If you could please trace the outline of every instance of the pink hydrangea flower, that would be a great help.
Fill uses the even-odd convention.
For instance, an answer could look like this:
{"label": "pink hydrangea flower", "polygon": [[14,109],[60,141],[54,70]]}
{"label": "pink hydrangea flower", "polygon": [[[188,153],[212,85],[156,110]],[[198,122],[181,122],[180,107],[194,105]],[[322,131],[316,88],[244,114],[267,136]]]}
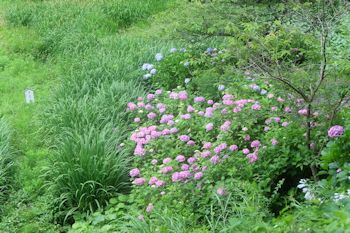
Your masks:
{"label": "pink hydrangea flower", "polygon": [[178,172],[176,172],[172,174],[172,182],[176,182],[181,180],[180,173]]}
{"label": "pink hydrangea flower", "polygon": [[267,98],[269,98],[270,99],[274,97],[275,96],[271,93],[270,92],[267,96]]}
{"label": "pink hydrangea flower", "polygon": [[193,106],[189,105],[187,107],[187,112],[192,113],[190,112],[194,112],[194,110],[195,110]]}
{"label": "pink hydrangea flower", "polygon": [[225,189],[223,187],[219,187],[216,192],[219,196],[224,196],[226,193]]}
{"label": "pink hydrangea flower", "polygon": [[274,107],[271,107],[271,111],[277,111],[277,107],[276,106],[272,106]]}
{"label": "pink hydrangea flower", "polygon": [[194,174],[194,178],[195,180],[199,180],[203,177],[203,173],[202,172],[198,172]]}
{"label": "pink hydrangea flower", "polygon": [[259,140],[254,140],[253,142],[252,140],[251,146],[252,148],[256,148],[260,147],[261,144]]}
{"label": "pink hydrangea flower", "polygon": [[218,154],[222,152],[223,150],[227,148],[227,144],[226,143],[222,143],[220,144],[216,147],[214,148],[214,152]]}
{"label": "pink hydrangea flower", "polygon": [[157,116],[156,113],[152,112],[151,112],[147,114],[148,119],[153,119]]}
{"label": "pink hydrangea flower", "polygon": [[187,159],[187,162],[190,164],[192,164],[196,162],[198,160],[194,157],[191,157]]}
{"label": "pink hydrangea flower", "polygon": [[144,184],[145,183],[145,179],[143,178],[137,178],[132,182],[134,185],[138,185],[139,186]]}
{"label": "pink hydrangea flower", "polygon": [[145,109],[149,111],[149,110],[153,109],[153,106],[150,104],[146,104],[145,107]]}
{"label": "pink hydrangea flower", "polygon": [[171,162],[172,160],[172,159],[168,157],[164,159],[163,160],[163,164],[166,164]]}
{"label": "pink hydrangea flower", "polygon": [[206,142],[203,144],[203,148],[206,149],[210,149],[212,145],[210,142]]}
{"label": "pink hydrangea flower", "polygon": [[149,203],[146,209],[146,212],[149,213],[154,209],[154,207],[152,203]]}
{"label": "pink hydrangea flower", "polygon": [[169,173],[173,171],[173,167],[171,166],[165,166],[167,167],[163,167],[160,171],[161,173],[165,174]]}
{"label": "pink hydrangea flower", "polygon": [[257,103],[256,103],[252,105],[252,109],[255,110],[260,110],[261,109],[261,105]]}
{"label": "pink hydrangea flower", "polygon": [[298,111],[298,114],[304,116],[306,116],[308,114],[308,110],[306,109],[302,109]]}
{"label": "pink hydrangea flower", "polygon": [[243,154],[249,154],[250,150],[247,148],[245,148],[242,150]]}
{"label": "pink hydrangea flower", "polygon": [[214,126],[213,123],[208,123],[205,127],[207,132],[212,130]]}
{"label": "pink hydrangea flower", "polygon": [[202,111],[199,111],[198,114],[200,116],[204,116],[206,114]]}
{"label": "pink hydrangea flower", "polygon": [[250,139],[250,135],[245,135],[244,138],[245,141],[249,141]]}
{"label": "pink hydrangea flower", "polygon": [[209,100],[207,101],[208,105],[213,105],[214,103],[214,101],[213,100]]}
{"label": "pink hydrangea flower", "polygon": [[179,136],[179,139],[184,142],[188,142],[190,139],[191,138],[187,135],[183,135]]}
{"label": "pink hydrangea flower", "polygon": [[157,180],[159,181],[156,181],[155,185],[157,186],[155,187],[160,187],[165,186],[165,181],[161,180]]}
{"label": "pink hydrangea flower", "polygon": [[272,146],[273,145],[277,145],[278,143],[278,142],[274,137],[271,141]]}
{"label": "pink hydrangea flower", "polygon": [[143,156],[145,155],[145,151],[142,145],[141,144],[137,144],[134,151],[134,155],[139,156]]}
{"label": "pink hydrangea flower", "polygon": [[151,177],[148,183],[149,185],[153,185],[159,180],[157,178],[153,176],[154,177]]}
{"label": "pink hydrangea flower", "polygon": [[129,174],[131,177],[135,177],[140,175],[140,170],[137,168],[132,169],[129,173]]}
{"label": "pink hydrangea flower", "polygon": [[339,125],[334,125],[336,126],[332,126],[328,131],[328,135],[330,138],[334,138],[340,136],[344,134],[344,127]]}
{"label": "pink hydrangea flower", "polygon": [[249,159],[249,163],[255,163],[256,162],[258,158],[256,154],[254,153],[250,153],[252,154],[248,154],[247,157]]}
{"label": "pink hydrangea flower", "polygon": [[155,97],[155,95],[153,94],[148,94],[147,97],[148,100],[153,100]]}
{"label": "pink hydrangea flower", "polygon": [[131,102],[130,102],[127,104],[128,110],[132,111],[136,109],[137,109],[137,105],[135,103]]}
{"label": "pink hydrangea flower", "polygon": [[174,159],[179,162],[184,162],[186,160],[185,156],[181,155],[179,155]]}
{"label": "pink hydrangea flower", "polygon": [[242,111],[242,108],[240,107],[235,107],[233,110],[234,113],[237,113]]}
{"label": "pink hydrangea flower", "polygon": [[286,127],[290,124],[288,122],[284,122],[281,124],[283,127]]}
{"label": "pink hydrangea flower", "polygon": [[190,146],[195,145],[195,141],[191,140],[190,139],[187,143],[187,145],[192,145]]}
{"label": "pink hydrangea flower", "polygon": [[185,91],[180,91],[178,94],[178,96],[179,100],[183,100],[182,101],[187,99],[188,97],[187,92]]}
{"label": "pink hydrangea flower", "polygon": [[284,102],[285,100],[283,98],[279,97],[277,99],[278,102]]}
{"label": "pink hydrangea flower", "polygon": [[197,97],[195,97],[194,100],[194,102],[199,103],[200,102],[204,102],[205,100],[205,98],[201,96]]}
{"label": "pink hydrangea flower", "polygon": [[289,113],[292,111],[290,107],[288,107],[288,106],[284,108],[284,112]]}
{"label": "pink hydrangea flower", "polygon": [[177,98],[178,100],[178,93],[174,92],[170,92],[169,94],[169,98],[172,99],[176,100]]}
{"label": "pink hydrangea flower", "polygon": [[265,128],[264,126],[264,131],[266,132],[270,130],[270,127],[266,126]]}
{"label": "pink hydrangea flower", "polygon": [[276,123],[279,123],[281,121],[280,117],[275,117],[273,118]]}
{"label": "pink hydrangea flower", "polygon": [[189,172],[191,171],[185,170],[180,172],[179,171],[179,175],[182,180],[184,180],[189,178],[193,175]]}
{"label": "pink hydrangea flower", "polygon": [[138,123],[142,120],[141,119],[137,117],[138,118],[134,118],[134,122],[137,123]]}
{"label": "pink hydrangea flower", "polygon": [[231,125],[231,121],[226,121],[222,124],[224,125],[221,125],[220,130],[223,131],[228,131],[230,129]]}
{"label": "pink hydrangea flower", "polygon": [[217,155],[213,155],[215,156],[211,157],[210,162],[215,165],[215,164],[219,163],[219,156]]}
{"label": "pink hydrangea flower", "polygon": [[141,108],[145,107],[145,103],[143,102],[138,102],[137,105],[140,109]]}
{"label": "pink hydrangea flower", "polygon": [[187,164],[182,164],[181,166],[181,170],[185,171],[189,169],[191,167]]}
{"label": "pink hydrangea flower", "polygon": [[236,145],[231,145],[229,148],[230,151],[234,151],[238,150],[238,146]]}
{"label": "pink hydrangea flower", "polygon": [[202,158],[206,158],[210,156],[211,154],[211,152],[207,150],[206,150],[202,152],[201,151],[201,156]]}
{"label": "pink hydrangea flower", "polygon": [[162,94],[162,90],[160,89],[159,89],[155,91],[156,96],[157,95],[161,95]]}
{"label": "pink hydrangea flower", "polygon": [[179,117],[182,119],[187,120],[191,118],[191,115],[189,114],[184,114]]}
{"label": "pink hydrangea flower", "polygon": [[178,129],[176,128],[171,128],[170,131],[171,134],[174,134],[178,132]]}
{"label": "pink hydrangea flower", "polygon": [[151,162],[152,165],[155,165],[159,162],[155,159],[153,159]]}

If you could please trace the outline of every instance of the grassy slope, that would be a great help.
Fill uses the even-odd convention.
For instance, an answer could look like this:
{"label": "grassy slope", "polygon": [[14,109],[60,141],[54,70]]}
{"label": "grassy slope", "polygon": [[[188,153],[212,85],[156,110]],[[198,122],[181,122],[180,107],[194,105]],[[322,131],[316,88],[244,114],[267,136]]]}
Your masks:
{"label": "grassy slope", "polygon": [[[36,217],[43,214],[43,210],[38,203],[38,198],[43,192],[39,190],[43,183],[40,177],[42,167],[46,165],[49,154],[48,148],[43,144],[44,138],[39,132],[40,126],[38,121],[40,114],[46,106],[51,91],[51,87],[55,85],[56,75],[56,66],[50,63],[44,63],[36,60],[29,54],[37,42],[38,35],[32,30],[22,27],[15,28],[6,26],[1,16],[0,39],[0,115],[4,115],[14,129],[14,142],[17,152],[16,171],[14,189],[7,203],[2,209],[4,212],[4,216],[0,225],[0,232],[10,232],[15,231],[14,226],[22,230],[23,219],[29,222],[38,222]],[[31,88],[35,91],[36,103],[28,105],[24,100],[24,89]],[[6,9],[1,6],[6,2],[0,3],[0,9]]]}
{"label": "grassy slope", "polygon": [[[0,44],[0,114],[8,118],[15,131],[15,144],[18,150],[16,185],[15,190],[10,197],[7,205],[3,208],[5,213],[0,224],[0,232],[13,232],[17,231],[26,232],[44,232],[55,231],[54,227],[47,223],[51,215],[47,210],[48,198],[40,188],[43,182],[40,177],[42,167],[47,165],[47,159],[50,155],[50,151],[44,144],[45,138],[38,132],[41,127],[39,119],[41,114],[47,107],[49,98],[52,92],[52,87],[56,86],[58,75],[62,72],[61,68],[68,60],[64,53],[60,53],[56,63],[36,58],[37,51],[42,45],[42,35],[37,28],[5,25],[3,16],[4,12],[0,12]],[[118,34],[130,38],[150,39],[169,34],[169,30],[163,20],[162,27],[157,26],[161,23],[157,20],[152,25],[144,21],[134,26],[129,30],[124,30]],[[106,37],[110,44],[115,36],[114,28],[108,28],[108,21],[104,29],[92,29],[90,33],[98,32],[100,38]],[[30,105],[24,104],[24,90],[28,87],[34,88],[36,96],[36,103]],[[8,6],[13,7],[18,1],[5,1],[0,3],[0,9],[5,10]],[[55,1],[63,4],[64,8],[68,8],[75,6],[76,1]],[[84,17],[92,21],[101,19],[92,12]],[[148,48],[144,48],[146,52]]]}

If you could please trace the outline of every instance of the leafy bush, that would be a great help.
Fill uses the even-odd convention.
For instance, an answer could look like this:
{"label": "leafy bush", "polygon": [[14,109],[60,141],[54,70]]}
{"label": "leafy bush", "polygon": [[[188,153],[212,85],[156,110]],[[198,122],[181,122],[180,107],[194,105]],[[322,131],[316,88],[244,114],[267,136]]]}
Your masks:
{"label": "leafy bush", "polygon": [[[207,207],[212,202],[211,197],[217,190],[223,197],[225,192],[234,194],[239,192],[234,189],[241,186],[237,180],[246,180],[251,182],[255,179],[263,184],[267,188],[271,183],[268,179],[282,174],[283,168],[289,163],[283,157],[289,155],[289,151],[283,151],[285,142],[279,134],[283,134],[289,130],[292,118],[289,111],[284,111],[284,100],[269,95],[270,99],[265,96],[257,95],[258,100],[248,99],[236,99],[233,95],[227,94],[223,95],[222,100],[215,103],[202,97],[196,97],[182,90],[164,93],[159,90],[154,94],[147,94],[147,101],[139,98],[137,103],[129,103],[127,108],[135,114],[136,131],[131,135],[131,141],[136,142],[134,163],[130,175],[135,178],[133,182],[135,186],[130,197],[141,209],[152,203],[159,209],[167,207],[188,217],[194,214],[199,222],[209,213]],[[243,185],[242,190],[249,196],[249,188]],[[231,203],[238,203],[243,200],[239,198]],[[271,169],[279,165],[281,170]],[[302,143],[301,137],[298,144]]]}

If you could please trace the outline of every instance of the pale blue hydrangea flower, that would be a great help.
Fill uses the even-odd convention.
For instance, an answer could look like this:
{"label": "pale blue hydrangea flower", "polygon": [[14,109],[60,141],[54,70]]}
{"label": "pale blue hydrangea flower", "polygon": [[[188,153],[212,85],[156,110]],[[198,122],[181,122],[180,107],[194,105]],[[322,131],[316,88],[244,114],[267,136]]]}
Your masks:
{"label": "pale blue hydrangea flower", "polygon": [[184,80],[185,84],[187,84],[192,80],[189,78],[187,78]]}
{"label": "pale blue hydrangea flower", "polygon": [[155,58],[157,61],[161,61],[163,59],[163,55],[161,53],[157,53],[155,56]]}
{"label": "pale blue hydrangea flower", "polygon": [[262,89],[260,93],[262,95],[268,94],[267,93],[267,91],[263,89]]}
{"label": "pale blue hydrangea flower", "polygon": [[185,67],[188,67],[190,64],[187,60],[184,64]]}
{"label": "pale blue hydrangea flower", "polygon": [[142,66],[142,70],[147,70],[147,68],[149,64],[148,63],[144,63]]}
{"label": "pale blue hydrangea flower", "polygon": [[171,48],[170,51],[172,53],[174,53],[178,50],[175,48]]}
{"label": "pale blue hydrangea flower", "polygon": [[148,63],[144,63],[142,67],[142,70],[148,70],[148,71],[152,69],[153,69],[154,66],[153,65]]}
{"label": "pale blue hydrangea flower", "polygon": [[181,48],[180,52],[181,51],[182,52],[186,52],[186,48]]}
{"label": "pale blue hydrangea flower", "polygon": [[223,85],[219,85],[218,88],[219,91],[221,91],[225,90],[225,86]]}
{"label": "pale blue hydrangea flower", "polygon": [[212,53],[214,49],[209,47],[210,48],[207,48],[206,52],[208,53]]}
{"label": "pale blue hydrangea flower", "polygon": [[144,80],[149,80],[147,79],[151,78],[152,75],[150,74],[145,74],[143,77]]}
{"label": "pale blue hydrangea flower", "polygon": [[152,69],[150,72],[150,74],[154,75],[158,72],[157,71],[156,69]]}

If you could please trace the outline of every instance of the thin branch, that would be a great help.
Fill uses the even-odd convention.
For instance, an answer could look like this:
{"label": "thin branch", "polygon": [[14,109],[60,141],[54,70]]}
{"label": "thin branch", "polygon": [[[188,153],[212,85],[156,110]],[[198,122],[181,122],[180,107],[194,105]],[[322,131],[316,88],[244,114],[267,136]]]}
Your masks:
{"label": "thin branch", "polygon": [[259,64],[255,62],[250,59],[250,63],[251,63],[257,67],[262,72],[268,75],[272,78],[284,84],[293,90],[297,93],[307,102],[309,102],[309,98],[304,94],[302,90],[301,90],[295,86],[289,81],[284,78],[283,77],[274,75],[268,68],[264,67],[264,64]]}

